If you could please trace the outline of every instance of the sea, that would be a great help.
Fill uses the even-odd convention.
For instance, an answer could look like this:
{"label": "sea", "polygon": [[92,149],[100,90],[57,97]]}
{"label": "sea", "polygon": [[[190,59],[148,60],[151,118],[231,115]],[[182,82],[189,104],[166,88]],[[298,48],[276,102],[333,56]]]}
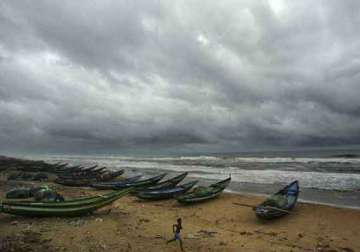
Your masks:
{"label": "sea", "polygon": [[287,184],[295,180],[299,181],[301,190],[300,195],[300,201],[360,209],[360,150],[314,150],[310,151],[284,151],[229,153],[205,153],[194,155],[158,155],[154,156],[146,155],[47,155],[25,156],[32,159],[43,160],[53,163],[58,162],[67,163],[71,165],[81,165],[85,167],[93,165],[105,166],[112,170],[124,169],[127,177],[142,174],[144,179],[160,173],[167,173],[169,177],[184,172],[188,172],[187,180],[199,180],[198,185],[207,185],[231,176],[231,183],[227,189],[228,192],[255,195],[268,195],[277,191]]}

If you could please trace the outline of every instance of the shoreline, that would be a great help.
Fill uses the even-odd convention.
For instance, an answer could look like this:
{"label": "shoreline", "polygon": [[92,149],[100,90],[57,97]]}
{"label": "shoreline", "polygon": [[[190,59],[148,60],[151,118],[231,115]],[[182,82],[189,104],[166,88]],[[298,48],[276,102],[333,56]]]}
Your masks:
{"label": "shoreline", "polygon": [[[67,218],[30,218],[0,214],[0,241],[8,240],[9,248],[14,245],[18,252],[32,249],[38,251],[166,251],[180,251],[178,244],[174,243],[167,245],[165,241],[172,238],[171,227],[178,217],[183,218],[183,229],[182,234],[185,251],[240,251],[273,252],[284,251],[301,252],[306,251],[349,252],[360,251],[359,231],[360,219],[360,210],[348,209],[299,202],[292,213],[277,220],[264,222],[257,219],[252,209],[236,205],[236,203],[255,205],[261,202],[265,197],[232,193],[223,193],[217,199],[194,205],[180,205],[174,200],[146,201],[140,200],[133,196],[128,195],[116,201],[112,205],[87,216]],[[56,189],[67,198],[72,198],[86,195],[99,194],[99,191],[87,188],[71,188],[56,185]],[[0,194],[3,198],[3,193],[1,189]]]}
{"label": "shoreline", "polygon": [[[278,163],[278,158],[267,157],[268,161],[264,162],[247,163],[247,161],[239,161],[238,158],[242,159],[244,157],[237,157],[226,159],[216,157],[216,160],[198,157],[192,158],[188,158],[176,157],[170,160],[164,160],[156,158],[143,158],[116,156],[106,156],[100,157],[94,156],[59,155],[47,157],[47,162],[68,162],[74,165],[80,164],[85,165],[97,164],[107,166],[114,170],[126,168],[126,175],[129,176],[140,174],[147,176],[153,176],[159,173],[166,172],[171,176],[175,174],[187,171],[190,173],[187,178],[199,179],[201,184],[207,184],[222,178],[226,178],[227,174],[232,174],[232,181],[228,189],[233,191],[242,193],[267,194],[275,191],[284,186],[293,180],[299,179],[302,192],[300,198],[305,201],[350,208],[360,207],[360,193],[359,189],[360,175],[358,170],[358,166],[347,164],[348,160],[339,166],[334,160],[329,163],[321,161],[317,164],[316,155],[304,163],[299,163],[293,160],[288,164],[282,163]],[[255,158],[261,160],[261,157]]]}
{"label": "shoreline", "polygon": [[[141,200],[131,195],[126,196],[103,208],[89,215],[77,217],[65,217],[31,218],[0,213],[0,251],[4,252],[17,251],[48,251],[72,251],[76,252],[87,251],[170,251],[180,251],[179,244],[175,243],[166,245],[166,241],[172,238],[171,227],[180,216],[183,220],[183,226],[182,235],[185,251],[213,251],[296,252],[312,251],[333,252],[351,252],[360,251],[360,228],[360,210],[309,203],[299,202],[290,214],[274,221],[260,221],[251,208],[237,205],[242,204],[253,206],[260,204],[264,199],[265,195],[255,195],[251,193],[225,192],[215,199],[198,204],[188,205],[181,205],[174,199],[154,201]],[[49,181],[45,182],[6,181],[7,176],[13,169],[0,172],[0,199],[4,198],[6,191],[17,186],[32,186],[47,185],[54,189],[68,199],[103,194],[109,191],[100,191],[85,187],[68,187],[53,183],[53,174]],[[274,190],[270,187],[269,192]]]}
{"label": "shoreline", "polygon": [[[360,212],[360,206],[356,206],[340,205],[330,203],[315,201],[307,200],[299,198],[298,201],[300,203],[308,204],[312,205],[327,206],[342,209],[346,209],[359,210]],[[238,192],[230,190],[225,190],[224,193],[229,194],[234,194],[234,195],[254,197],[264,198],[272,194],[255,193],[249,192]]]}

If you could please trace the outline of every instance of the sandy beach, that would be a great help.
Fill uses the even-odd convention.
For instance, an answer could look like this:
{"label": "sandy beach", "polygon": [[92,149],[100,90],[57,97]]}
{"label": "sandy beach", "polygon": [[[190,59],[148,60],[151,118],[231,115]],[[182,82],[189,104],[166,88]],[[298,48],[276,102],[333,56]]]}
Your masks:
{"label": "sandy beach", "polygon": [[224,252],[360,252],[360,0],[313,1],[309,0],[217,1],[144,1],[0,0],[0,252],[173,252],[177,251]]}
{"label": "sandy beach", "polygon": [[[305,203],[299,203],[291,214],[285,217],[274,221],[264,222],[257,219],[251,208],[239,206],[238,203],[243,204],[255,205],[263,201],[261,197],[224,193],[217,199],[200,204],[185,206],[179,205],[175,200],[153,201],[143,201],[131,196],[126,196],[118,200],[111,205],[91,215],[73,218],[29,218],[0,214],[0,231],[1,251],[180,251],[179,244],[175,243],[166,244],[166,240],[172,238],[171,227],[178,217],[183,218],[183,229],[182,233],[185,251],[298,251],[343,251],[347,252],[360,251],[360,243],[359,239],[360,231],[360,211]],[[92,189],[70,188],[48,183],[66,197],[69,198],[100,193]],[[6,182],[2,181],[0,197],[4,198],[4,191],[10,187]]]}

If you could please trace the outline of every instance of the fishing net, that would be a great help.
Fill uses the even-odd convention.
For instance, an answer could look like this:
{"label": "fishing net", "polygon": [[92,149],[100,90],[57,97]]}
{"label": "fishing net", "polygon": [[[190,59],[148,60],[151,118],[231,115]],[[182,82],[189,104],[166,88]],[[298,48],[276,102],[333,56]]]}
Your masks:
{"label": "fishing net", "polygon": [[288,202],[286,197],[285,195],[277,194],[279,195],[274,195],[269,197],[263,204],[263,205],[267,206],[278,207],[276,208],[281,208],[286,206]]}

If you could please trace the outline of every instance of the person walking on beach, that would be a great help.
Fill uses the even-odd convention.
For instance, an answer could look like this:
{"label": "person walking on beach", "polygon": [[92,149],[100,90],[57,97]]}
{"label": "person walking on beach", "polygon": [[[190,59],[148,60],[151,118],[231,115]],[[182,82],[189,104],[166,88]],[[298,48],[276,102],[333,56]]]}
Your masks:
{"label": "person walking on beach", "polygon": [[177,219],[177,224],[173,224],[172,229],[172,230],[174,234],[174,238],[167,241],[167,244],[174,241],[179,240],[181,250],[184,251],[183,246],[182,240],[180,234],[182,227],[182,219],[180,218]]}

